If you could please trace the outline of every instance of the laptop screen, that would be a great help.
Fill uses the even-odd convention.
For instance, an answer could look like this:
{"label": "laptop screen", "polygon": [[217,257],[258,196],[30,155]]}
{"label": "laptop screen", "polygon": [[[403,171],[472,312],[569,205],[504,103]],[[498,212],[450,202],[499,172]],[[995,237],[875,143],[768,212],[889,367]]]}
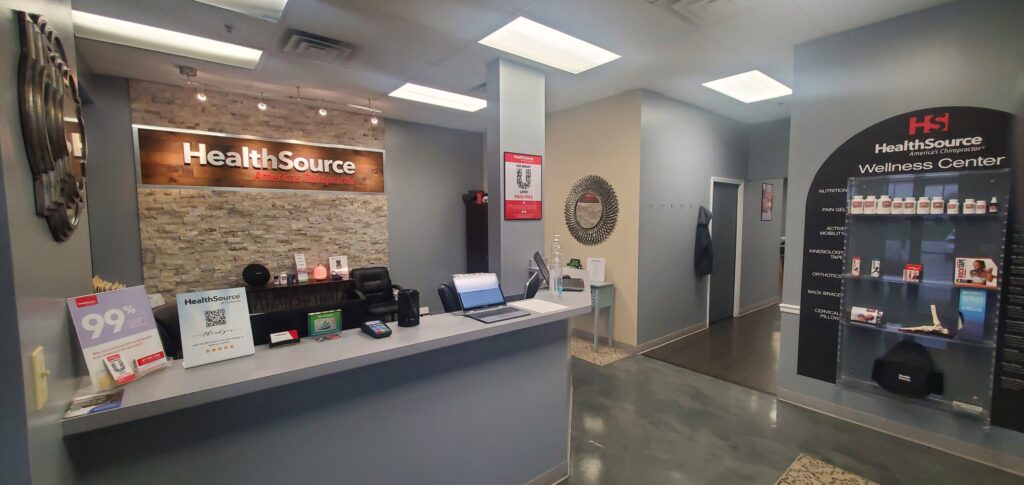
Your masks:
{"label": "laptop screen", "polygon": [[500,304],[504,304],[505,300],[496,275],[492,273],[479,273],[475,274],[462,274],[453,276],[453,281],[464,310],[469,310],[481,307]]}

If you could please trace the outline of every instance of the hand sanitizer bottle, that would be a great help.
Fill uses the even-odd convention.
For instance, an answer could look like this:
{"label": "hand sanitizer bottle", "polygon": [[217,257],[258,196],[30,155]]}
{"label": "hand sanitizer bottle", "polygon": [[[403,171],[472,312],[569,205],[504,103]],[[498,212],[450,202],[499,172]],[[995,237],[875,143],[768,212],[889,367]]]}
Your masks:
{"label": "hand sanitizer bottle", "polygon": [[559,241],[560,235],[554,235],[553,241],[552,243],[551,258],[549,266],[549,272],[551,280],[549,283],[549,292],[554,296],[561,297],[562,293],[562,270],[560,262],[560,245]]}

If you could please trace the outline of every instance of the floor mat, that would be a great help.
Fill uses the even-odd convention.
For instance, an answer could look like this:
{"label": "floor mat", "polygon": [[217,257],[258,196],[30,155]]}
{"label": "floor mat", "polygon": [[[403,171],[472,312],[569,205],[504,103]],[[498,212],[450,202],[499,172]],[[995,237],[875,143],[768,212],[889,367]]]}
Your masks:
{"label": "floor mat", "polygon": [[877,483],[866,479],[818,459],[801,453],[780,478],[776,481],[776,485],[878,485]]}
{"label": "floor mat", "polygon": [[597,352],[594,351],[592,341],[573,336],[571,339],[571,352],[572,356],[596,365],[603,366],[620,360],[630,356],[630,353],[616,348],[611,348],[601,344]]}
{"label": "floor mat", "polygon": [[780,315],[777,305],[715,323],[708,328],[643,353],[647,357],[769,394],[776,394],[780,327]]}

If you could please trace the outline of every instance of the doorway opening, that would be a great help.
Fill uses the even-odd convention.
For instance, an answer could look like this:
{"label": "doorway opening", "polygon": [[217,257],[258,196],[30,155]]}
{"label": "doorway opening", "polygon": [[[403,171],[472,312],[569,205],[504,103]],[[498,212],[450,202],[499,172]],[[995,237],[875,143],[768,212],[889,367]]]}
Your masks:
{"label": "doorway opening", "polygon": [[709,226],[711,236],[713,260],[712,264],[713,272],[708,278],[707,309],[706,322],[710,325],[732,317],[739,313],[739,289],[741,262],[738,258],[742,251],[742,233],[743,181],[739,180],[712,177],[712,181],[710,209],[712,216]]}
{"label": "doorway opening", "polygon": [[707,278],[707,303],[704,329],[645,352],[645,356],[770,394],[776,394],[781,315],[779,311],[784,226],[785,178],[746,180],[712,178],[708,206],[712,214],[709,230],[712,244],[712,273]]}

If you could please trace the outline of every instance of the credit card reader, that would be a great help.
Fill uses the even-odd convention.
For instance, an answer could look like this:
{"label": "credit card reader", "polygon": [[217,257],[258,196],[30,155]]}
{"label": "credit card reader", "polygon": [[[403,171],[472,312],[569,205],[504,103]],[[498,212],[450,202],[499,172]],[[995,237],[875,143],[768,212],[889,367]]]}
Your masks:
{"label": "credit card reader", "polygon": [[361,326],[362,331],[374,338],[384,338],[391,335],[392,331],[386,324],[379,320],[373,320],[363,323]]}

